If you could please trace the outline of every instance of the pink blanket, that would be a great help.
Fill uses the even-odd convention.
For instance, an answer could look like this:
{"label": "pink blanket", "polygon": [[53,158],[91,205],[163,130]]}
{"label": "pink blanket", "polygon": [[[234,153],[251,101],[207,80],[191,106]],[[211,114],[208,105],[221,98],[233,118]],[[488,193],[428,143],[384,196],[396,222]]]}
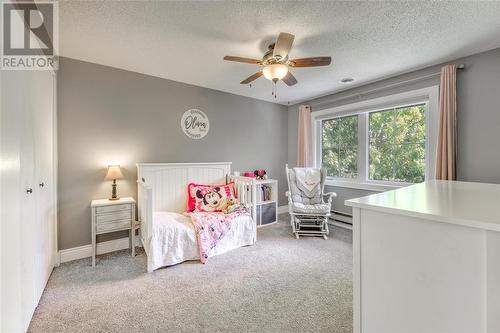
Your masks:
{"label": "pink blanket", "polygon": [[249,214],[248,210],[244,208],[241,208],[231,213],[227,214],[220,212],[189,212],[184,214],[190,217],[195,230],[200,257],[200,261],[205,264],[212,251],[231,228],[231,224],[236,217]]}

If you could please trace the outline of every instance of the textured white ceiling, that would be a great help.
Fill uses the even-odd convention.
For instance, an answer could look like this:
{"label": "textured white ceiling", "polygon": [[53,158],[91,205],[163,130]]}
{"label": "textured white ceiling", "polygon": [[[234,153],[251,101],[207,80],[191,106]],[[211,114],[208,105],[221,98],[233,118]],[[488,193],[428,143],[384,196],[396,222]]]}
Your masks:
{"label": "textured white ceiling", "polygon": [[[344,89],[346,85],[338,82],[345,77],[354,77],[355,85],[494,48],[500,47],[500,2],[294,2],[174,2],[60,1],[60,54],[65,56],[264,100],[288,104]],[[223,61],[223,56],[228,55],[261,58],[267,47],[281,31],[295,34],[296,38],[291,54],[292,58],[330,55],[334,59],[329,67],[294,69],[293,73],[300,83],[290,88],[279,82],[277,100],[271,94],[271,82],[263,78],[256,80],[251,88],[238,82],[260,69],[258,65],[239,64]]]}

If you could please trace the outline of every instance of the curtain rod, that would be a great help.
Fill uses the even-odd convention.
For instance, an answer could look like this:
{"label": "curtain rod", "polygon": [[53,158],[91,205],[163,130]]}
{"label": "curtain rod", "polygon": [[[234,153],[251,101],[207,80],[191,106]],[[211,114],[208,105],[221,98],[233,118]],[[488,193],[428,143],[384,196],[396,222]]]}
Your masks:
{"label": "curtain rod", "polygon": [[[366,95],[369,95],[379,91],[387,90],[387,89],[404,85],[410,83],[422,81],[426,79],[432,78],[440,75],[442,73],[440,72],[433,73],[407,80],[398,82],[380,87],[376,88],[366,91],[357,93],[331,100],[321,102],[317,103],[310,103],[311,106],[316,107],[320,107],[329,104],[353,98],[360,98]],[[462,71],[466,69],[465,64],[461,64],[457,66],[457,71]]]}

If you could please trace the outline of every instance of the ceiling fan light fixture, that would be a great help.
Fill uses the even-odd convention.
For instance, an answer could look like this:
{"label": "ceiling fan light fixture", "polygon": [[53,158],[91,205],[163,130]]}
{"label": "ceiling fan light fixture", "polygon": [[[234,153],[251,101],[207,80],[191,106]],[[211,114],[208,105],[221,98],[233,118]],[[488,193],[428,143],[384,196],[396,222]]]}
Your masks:
{"label": "ceiling fan light fixture", "polygon": [[266,79],[271,80],[280,80],[282,79],[287,75],[288,71],[288,66],[287,66],[283,64],[273,64],[265,66],[262,70],[262,72]]}
{"label": "ceiling fan light fixture", "polygon": [[[295,36],[293,34],[281,32],[277,38],[276,42],[270,45],[268,50],[264,55],[261,60],[236,56],[225,56],[223,60],[249,64],[261,65],[263,68],[240,82],[240,84],[249,84],[262,76],[274,83],[273,89],[276,89],[276,83],[281,80],[285,84],[290,87],[298,83],[296,79],[289,69],[292,68],[301,68],[327,66],[331,64],[331,56],[319,56],[293,59],[289,59],[289,55],[292,47]],[[275,90],[272,91],[275,98],[276,98]]]}

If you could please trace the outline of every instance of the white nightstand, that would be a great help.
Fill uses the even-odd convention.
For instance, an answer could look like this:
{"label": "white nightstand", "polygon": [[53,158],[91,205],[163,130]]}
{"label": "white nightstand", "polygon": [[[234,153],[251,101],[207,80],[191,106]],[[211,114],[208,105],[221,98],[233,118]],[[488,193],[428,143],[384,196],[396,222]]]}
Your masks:
{"label": "white nightstand", "polygon": [[92,237],[92,266],[95,267],[96,245],[96,235],[124,230],[129,230],[130,247],[132,252],[132,256],[135,256],[135,218],[135,200],[130,197],[126,197],[115,200],[104,199],[100,200],[93,200],[91,203],[91,211],[92,221],[91,225]]}

